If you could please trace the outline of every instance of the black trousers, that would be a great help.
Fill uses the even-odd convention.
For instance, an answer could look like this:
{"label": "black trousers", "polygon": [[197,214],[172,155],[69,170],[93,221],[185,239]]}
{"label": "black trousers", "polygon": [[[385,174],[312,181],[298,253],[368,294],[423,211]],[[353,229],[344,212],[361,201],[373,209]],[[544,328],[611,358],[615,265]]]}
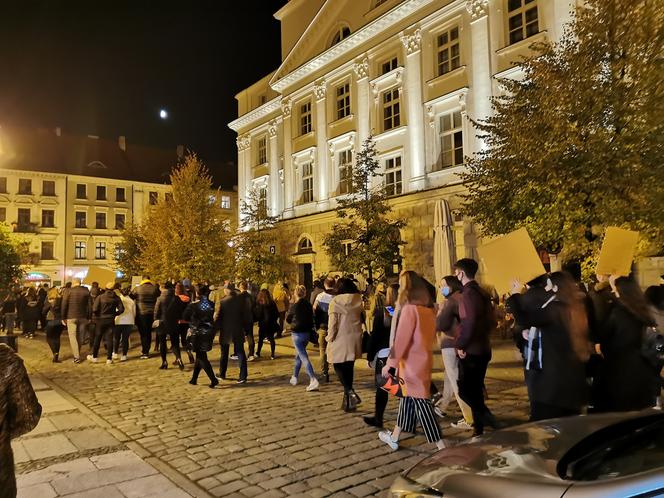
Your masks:
{"label": "black trousers", "polygon": [[140,314],[137,318],[137,324],[140,336],[141,342],[141,347],[142,355],[147,356],[149,353],[150,349],[152,332],[153,314]]}
{"label": "black trousers", "polygon": [[259,333],[258,342],[256,350],[256,354],[260,356],[263,345],[264,340],[267,339],[269,340],[271,349],[271,356],[274,357],[275,355],[275,345],[276,345],[274,337],[275,333],[274,329],[270,326],[264,327],[259,326]]}
{"label": "black trousers", "polygon": [[129,337],[133,328],[133,326],[129,324],[124,324],[120,325],[115,325],[113,333],[114,338],[113,341],[113,352],[117,354],[119,351],[125,357],[128,353]]}
{"label": "black trousers", "polygon": [[[254,356],[255,352],[255,341],[253,333],[253,324],[251,329],[245,330],[245,337],[247,341],[248,347],[248,356]],[[234,355],[239,356],[238,346],[234,343]]]}
{"label": "black trousers", "polygon": [[[387,392],[377,386],[376,390],[375,401],[375,413],[374,417],[376,421],[382,422],[384,414],[388,401],[389,396]],[[382,375],[382,370],[386,363],[386,358],[376,358],[375,365],[375,375]]]}
{"label": "black trousers", "polygon": [[51,350],[53,355],[59,354],[60,346],[60,341],[61,335],[63,328],[61,321],[55,320],[51,320],[47,322],[46,331],[46,339],[49,346]]}
{"label": "black trousers", "polygon": [[196,357],[192,377],[192,382],[197,382],[198,377],[200,373],[201,369],[205,371],[209,378],[212,383],[216,380],[214,374],[213,369],[207,356],[207,352],[196,352]]}
{"label": "black trousers", "polygon": [[485,404],[484,393],[484,381],[488,364],[491,359],[491,353],[484,355],[477,355],[467,354],[465,358],[459,360],[459,376],[458,380],[459,394],[462,400],[468,404],[472,410],[474,423],[474,430],[476,434],[482,434],[487,421],[493,419],[493,416]]}
{"label": "black trousers", "polygon": [[353,390],[354,370],[354,361],[347,361],[340,363],[334,363],[333,366],[336,373],[340,381],[344,388],[345,393],[351,392]]}
{"label": "black trousers", "polygon": [[[234,347],[237,354],[240,365],[240,369],[239,380],[246,380],[248,375],[247,370],[247,357],[245,353],[243,341],[234,341]],[[230,352],[230,344],[222,344],[221,347],[220,370],[220,378],[226,378],[228,363]]]}
{"label": "black trousers", "polygon": [[106,347],[107,359],[111,359],[113,350],[113,331],[115,324],[113,319],[99,319],[96,323],[96,329],[93,346],[92,356],[97,359],[102,339],[104,339]]}
{"label": "black trousers", "polygon": [[171,347],[176,358],[177,359],[181,359],[181,355],[179,341],[180,343],[179,331],[176,329],[167,332],[165,331],[158,334],[160,354],[162,362],[166,362],[166,359],[168,351],[167,342],[167,338],[169,338],[171,343]]}

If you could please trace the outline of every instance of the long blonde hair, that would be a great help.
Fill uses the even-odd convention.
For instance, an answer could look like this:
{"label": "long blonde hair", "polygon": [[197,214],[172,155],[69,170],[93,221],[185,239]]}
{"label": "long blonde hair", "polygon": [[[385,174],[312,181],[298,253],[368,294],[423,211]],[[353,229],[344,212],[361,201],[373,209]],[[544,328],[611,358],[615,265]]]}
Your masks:
{"label": "long blonde hair", "polygon": [[423,278],[414,271],[410,270],[405,270],[401,272],[399,280],[400,284],[398,303],[402,306],[406,304],[411,304],[425,306],[431,306],[432,302],[431,295]]}

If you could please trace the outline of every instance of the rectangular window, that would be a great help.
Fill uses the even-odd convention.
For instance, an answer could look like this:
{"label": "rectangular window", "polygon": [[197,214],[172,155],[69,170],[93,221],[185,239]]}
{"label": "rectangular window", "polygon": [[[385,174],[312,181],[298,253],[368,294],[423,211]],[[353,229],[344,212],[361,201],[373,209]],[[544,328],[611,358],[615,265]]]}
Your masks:
{"label": "rectangular window", "polygon": [[221,208],[224,209],[231,209],[231,198],[230,196],[222,195],[221,198]]}
{"label": "rectangular window", "polygon": [[54,226],[54,210],[48,210],[44,209],[43,211],[42,209],[42,218],[41,223],[42,227],[53,228]]}
{"label": "rectangular window", "polygon": [[158,192],[152,191],[150,192],[149,193],[149,204],[152,205],[156,205],[158,201]]}
{"label": "rectangular window", "polygon": [[32,180],[30,179],[19,179],[19,186],[18,193],[20,194],[31,195],[32,193]]}
{"label": "rectangular window", "polygon": [[104,242],[96,242],[95,247],[95,259],[106,259],[106,243]]}
{"label": "rectangular window", "polygon": [[258,196],[259,212],[263,214],[263,215],[267,213],[268,206],[267,205],[267,188],[268,187],[264,186],[259,188],[258,192]]}
{"label": "rectangular window", "polygon": [[5,222],[6,220],[6,208],[4,207],[0,207],[0,222]]}
{"label": "rectangular window", "polygon": [[116,189],[116,202],[126,202],[126,193],[125,188],[119,187],[117,188]]}
{"label": "rectangular window", "polygon": [[347,194],[353,192],[352,163],[352,150],[341,151],[338,156],[339,164],[339,194]]}
{"label": "rectangular window", "polygon": [[352,243],[351,241],[347,241],[342,243],[343,254],[347,257],[352,253]]}
{"label": "rectangular window", "polygon": [[382,75],[386,74],[395,69],[398,67],[398,61],[397,57],[393,57],[393,58],[385,62],[381,65],[381,75]]}
{"label": "rectangular window", "polygon": [[86,199],[87,197],[87,186],[84,184],[77,184],[76,187],[76,198],[79,199]]}
{"label": "rectangular window", "polygon": [[336,103],[337,119],[342,119],[350,115],[351,111],[350,96],[350,83],[346,83],[336,88]]}
{"label": "rectangular window", "polygon": [[539,33],[537,2],[536,0],[508,0],[508,21],[509,43],[512,44]]}
{"label": "rectangular window", "polygon": [[106,213],[102,212],[97,212],[96,215],[95,223],[95,227],[98,229],[106,229]]}
{"label": "rectangular window", "polygon": [[50,260],[54,259],[54,243],[50,241],[42,241],[41,244],[41,259],[46,260]]}
{"label": "rectangular window", "polygon": [[97,200],[103,201],[107,200],[106,195],[106,187],[104,186],[98,186],[97,185],[96,190],[97,195],[96,196]]}
{"label": "rectangular window", "polygon": [[267,163],[267,139],[264,135],[263,137],[259,138],[257,144],[257,164],[260,165]]}
{"label": "rectangular window", "polygon": [[7,193],[7,177],[0,177],[0,193]]}
{"label": "rectangular window", "polygon": [[302,187],[303,191],[302,196],[302,201],[304,204],[308,203],[313,202],[313,170],[312,163],[304,163],[302,166]]}
{"label": "rectangular window", "polygon": [[447,114],[440,116],[440,168],[446,168],[463,164],[464,160],[463,143],[462,118],[460,110],[452,113]]}
{"label": "rectangular window", "polygon": [[115,214],[115,228],[119,230],[124,229],[125,225],[125,215],[123,214]]}
{"label": "rectangular window", "polygon": [[399,90],[395,88],[396,89],[389,90],[383,93],[383,132],[400,126],[400,99]]}
{"label": "rectangular window", "polygon": [[300,135],[306,135],[312,131],[312,123],[311,102],[307,102],[300,106]]}
{"label": "rectangular window", "polygon": [[87,255],[86,254],[86,243],[82,241],[76,241],[75,244],[75,248],[74,255],[75,259],[86,259]]}
{"label": "rectangular window", "polygon": [[17,224],[19,228],[25,228],[29,226],[31,221],[31,216],[30,209],[24,208],[19,208],[17,216]]}
{"label": "rectangular window", "polygon": [[75,228],[86,228],[87,226],[87,213],[85,212],[77,211],[75,214]]}
{"label": "rectangular window", "polygon": [[44,180],[42,183],[42,195],[45,196],[55,196],[55,181]]}
{"label": "rectangular window", "polygon": [[437,74],[440,76],[456,69],[460,67],[460,57],[459,34],[459,30],[457,26],[447,31],[438,35],[437,40]]}
{"label": "rectangular window", "polygon": [[384,177],[385,181],[385,187],[386,195],[390,196],[399,195],[402,193],[402,179],[401,160],[401,156],[397,156],[386,160],[385,165],[385,173]]}

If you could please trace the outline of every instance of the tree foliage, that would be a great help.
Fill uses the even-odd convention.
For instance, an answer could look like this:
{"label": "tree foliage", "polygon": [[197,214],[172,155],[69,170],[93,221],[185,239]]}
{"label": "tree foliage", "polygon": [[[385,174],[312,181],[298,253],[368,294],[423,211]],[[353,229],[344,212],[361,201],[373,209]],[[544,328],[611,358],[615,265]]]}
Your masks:
{"label": "tree foliage", "polygon": [[121,233],[121,241],[116,246],[116,251],[115,256],[118,269],[124,273],[128,277],[142,275],[144,269],[141,257],[147,244],[141,225],[132,223],[126,224]]}
{"label": "tree foliage", "polygon": [[[388,203],[385,187],[383,181],[373,182],[373,178],[382,178],[375,143],[369,136],[364,142],[352,169],[351,193],[339,199],[337,213],[338,222],[333,225],[331,232],[324,236],[323,244],[331,259],[332,266],[345,273],[365,273],[372,278],[383,276],[395,262],[400,261],[399,250],[404,243],[400,236],[400,229],[406,225],[404,220],[390,218],[391,208]],[[346,248],[350,243],[350,251]]]}
{"label": "tree foliage", "polygon": [[494,114],[485,121],[476,124],[487,147],[470,160],[463,178],[469,187],[465,208],[487,235],[503,234],[522,226],[527,227],[536,244],[555,252],[562,248],[564,258],[583,258],[595,251],[606,226],[617,225],[640,231],[651,252],[661,252],[664,242],[664,83],[664,3],[658,0],[588,0],[578,10],[559,43],[532,45],[537,55],[521,63],[525,77],[519,81],[502,79],[505,94],[492,100]]}
{"label": "tree foliage", "polygon": [[25,245],[13,237],[6,224],[0,222],[0,289],[7,289],[23,277],[24,271],[21,265],[25,252]]}

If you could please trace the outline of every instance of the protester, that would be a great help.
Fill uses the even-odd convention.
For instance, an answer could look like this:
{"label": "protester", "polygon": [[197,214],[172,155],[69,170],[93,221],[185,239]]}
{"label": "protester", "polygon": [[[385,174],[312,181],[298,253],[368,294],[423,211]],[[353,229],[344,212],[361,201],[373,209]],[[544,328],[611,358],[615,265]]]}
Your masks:
{"label": "protester", "polygon": [[461,411],[463,418],[456,422],[451,424],[452,428],[468,430],[472,429],[473,422],[472,411],[469,405],[460,398],[458,385],[459,371],[459,361],[455,347],[459,332],[460,314],[459,309],[462,299],[461,293],[463,288],[459,280],[454,275],[444,276],[442,281],[441,294],[445,297],[445,301],[436,318],[436,325],[444,368],[444,387],[442,395],[434,408],[437,414],[444,417],[452,399],[456,399]]}
{"label": "protester", "polygon": [[324,292],[324,288],[323,283],[320,279],[315,279],[313,282],[313,288],[309,299],[312,306],[314,305],[316,298],[320,293]]}
{"label": "protester", "polygon": [[277,333],[277,338],[282,337],[284,326],[285,316],[290,304],[290,294],[288,286],[285,282],[283,282],[276,285],[274,289],[273,296],[279,315],[279,329]]}
{"label": "protester", "polygon": [[[181,349],[185,350],[187,354],[189,363],[192,364],[195,362],[192,352],[189,347],[186,337],[189,329],[189,323],[184,318],[184,310],[182,315],[177,322],[177,331],[180,341]],[[181,282],[175,285],[175,295],[184,305],[184,309],[191,303],[191,299],[184,286]]]}
{"label": "protester", "polygon": [[40,310],[39,323],[39,327],[42,331],[46,328],[47,324],[46,325],[47,319],[44,310],[45,303],[47,299],[49,288],[49,284],[44,282],[39,288],[37,292],[38,306]]}
{"label": "protester", "polygon": [[40,419],[42,408],[38,401],[21,358],[6,344],[0,344],[0,425],[1,429],[0,434],[0,495],[9,498],[15,498],[17,494],[13,454],[10,441],[30,431],[36,427]]}
{"label": "protester", "polygon": [[353,389],[354,361],[362,356],[361,346],[362,336],[362,325],[364,321],[364,310],[362,298],[356,286],[350,279],[342,278],[337,282],[337,294],[331,301],[329,307],[329,317],[328,328],[326,336],[328,361],[333,364],[336,373],[344,389],[344,394],[342,404],[342,409],[347,412],[354,411],[361,400]]}
{"label": "protester", "polygon": [[129,286],[119,291],[117,283],[114,291],[121,301],[124,309],[123,313],[115,317],[115,326],[113,332],[113,353],[112,358],[115,359],[118,357],[118,352],[121,352],[120,361],[123,362],[127,360],[128,356],[129,338],[134,326],[136,318],[136,306],[134,301],[129,296],[130,290]]}
{"label": "protester", "polygon": [[9,335],[13,335],[13,333],[16,321],[17,301],[17,295],[11,290],[9,290],[2,303],[1,311],[3,316],[2,323],[2,331]]}
{"label": "protester", "polygon": [[187,305],[180,298],[175,296],[173,285],[169,281],[161,286],[161,293],[155,305],[154,318],[158,323],[157,331],[160,347],[161,364],[160,369],[168,369],[167,355],[168,351],[167,342],[168,338],[171,344],[171,348],[175,357],[175,364],[182,370],[185,368],[181,358],[180,345],[180,339],[178,329],[178,321],[182,316]]}
{"label": "protester", "polygon": [[433,363],[433,356],[431,348],[435,335],[435,315],[429,290],[423,278],[413,271],[403,271],[400,276],[400,290],[398,299],[401,306],[393,344],[382,372],[384,376],[395,375],[403,379],[404,395],[400,401],[396,424],[392,432],[386,431],[379,432],[379,439],[396,451],[399,447],[398,442],[402,432],[415,433],[417,422],[421,426],[429,443],[435,443],[439,450],[445,448],[430,398],[431,374]]}
{"label": "protester", "polygon": [[256,305],[254,297],[248,292],[248,285],[246,281],[241,281],[239,284],[240,296],[246,301],[245,306],[251,310],[251,323],[248,322],[244,331],[245,337],[247,341],[248,351],[248,356],[247,361],[254,361],[255,357],[255,343],[253,331],[255,309]]}
{"label": "protester", "polygon": [[233,283],[229,283],[224,286],[225,297],[215,305],[215,320],[220,331],[221,355],[219,377],[225,381],[230,351],[230,344],[233,344],[238,354],[240,372],[237,384],[244,384],[247,380],[247,359],[244,347],[245,332],[253,321],[253,313],[246,299],[239,295]]}
{"label": "protester", "polygon": [[141,359],[148,359],[152,340],[152,324],[154,320],[154,309],[159,292],[158,287],[153,284],[149,277],[146,277],[133,292],[131,296],[136,302],[138,314],[137,315],[137,324],[139,331],[141,342]]}
{"label": "protester", "polygon": [[291,305],[286,317],[286,322],[290,325],[292,338],[296,353],[293,374],[290,380],[290,384],[294,386],[298,384],[298,375],[303,364],[309,377],[310,381],[306,391],[311,391],[318,390],[319,384],[306,351],[306,347],[310,340],[311,334],[315,328],[313,308],[311,304],[306,298],[307,290],[303,285],[298,285],[295,290],[295,296],[297,301]]}
{"label": "protester", "polygon": [[86,358],[93,363],[98,363],[98,355],[102,339],[103,339],[106,346],[107,357],[106,364],[113,364],[112,354],[113,352],[113,330],[115,326],[115,317],[124,313],[124,307],[121,300],[114,291],[115,286],[114,282],[108,282],[103,293],[98,294],[97,298],[94,300],[92,314],[95,320],[96,326],[96,331],[91,355]]}
{"label": "protester", "polygon": [[210,292],[208,287],[204,286],[199,286],[196,293],[200,300],[189,303],[183,314],[183,319],[191,325],[188,334],[188,339],[190,342],[190,348],[196,355],[192,377],[189,383],[193,385],[197,385],[197,380],[201,370],[204,370],[210,380],[209,388],[213,388],[220,383],[215,376],[213,370],[206,353],[211,350],[214,340],[215,330],[213,326],[214,314],[214,305],[208,298]]}
{"label": "protester", "polygon": [[40,304],[36,289],[34,287],[30,287],[25,295],[25,302],[22,317],[22,332],[25,337],[29,338],[33,338],[37,328],[37,324],[41,317],[42,313],[42,307]]}
{"label": "protester", "polygon": [[275,334],[279,328],[278,319],[278,312],[276,304],[270,294],[268,289],[260,289],[257,300],[257,312],[259,331],[259,338],[256,353],[256,357],[260,358],[262,348],[265,340],[269,340],[271,351],[271,359],[275,360]]}
{"label": "protester", "polygon": [[[386,363],[390,348],[390,332],[398,296],[399,284],[391,284],[386,290],[384,299],[375,302],[371,320],[371,333],[367,347],[367,359],[370,368],[374,369],[376,376],[382,375],[382,370]],[[388,395],[386,391],[376,386],[374,415],[370,416],[364,416],[363,419],[366,424],[374,427],[383,428],[384,412],[388,402]],[[376,294],[383,294],[380,284],[376,290]]]}
{"label": "protester", "polygon": [[321,364],[321,373],[325,382],[329,382],[329,364],[327,358],[327,343],[326,336],[328,327],[329,315],[329,306],[335,294],[336,281],[332,278],[328,277],[323,281],[324,291],[318,294],[314,302],[313,307],[315,318],[316,327],[318,334],[319,355]]}
{"label": "protester", "polygon": [[46,339],[52,354],[52,359],[53,363],[59,363],[59,354],[61,342],[61,334],[63,329],[61,312],[62,298],[59,291],[54,287],[48,291],[47,299],[44,304],[43,313],[46,317]]}
{"label": "protester", "polygon": [[67,328],[74,363],[80,363],[80,354],[79,345],[82,344],[84,332],[90,320],[92,313],[92,303],[88,289],[82,286],[80,279],[76,278],[72,280],[72,286],[65,293],[63,290],[62,313],[63,323]]}

